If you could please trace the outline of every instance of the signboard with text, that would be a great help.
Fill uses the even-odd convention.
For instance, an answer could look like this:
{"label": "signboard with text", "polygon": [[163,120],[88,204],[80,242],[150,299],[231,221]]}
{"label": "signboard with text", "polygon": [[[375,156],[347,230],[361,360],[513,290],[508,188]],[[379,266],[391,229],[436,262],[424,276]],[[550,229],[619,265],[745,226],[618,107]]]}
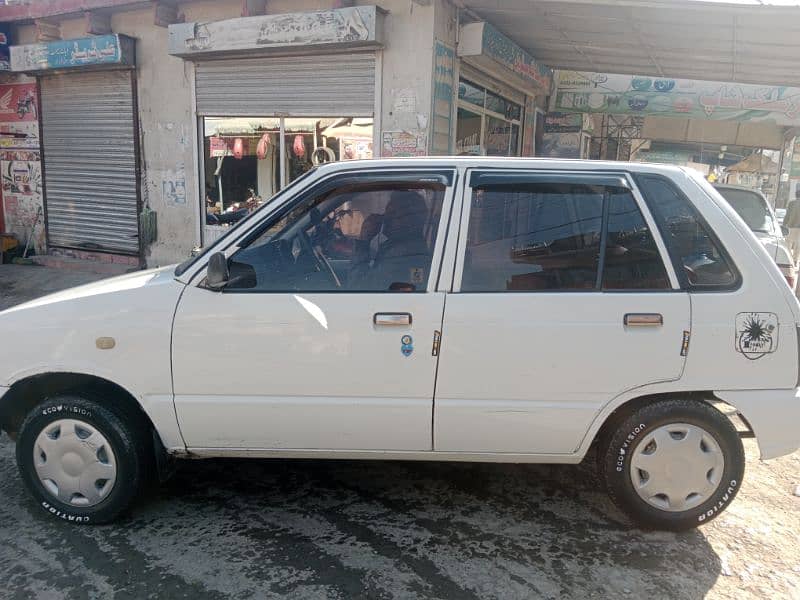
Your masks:
{"label": "signboard with text", "polygon": [[107,35],[22,45],[11,47],[11,70],[18,72],[33,72],[60,69],[70,69],[84,67],[111,66],[133,66],[135,61],[134,56],[134,40],[124,35],[113,34]]}
{"label": "signboard with text", "polygon": [[701,119],[745,121],[771,121],[780,126],[800,126],[800,88],[743,84],[571,71],[559,71],[558,76],[553,111],[564,112],[654,115]]}
{"label": "signboard with text", "polygon": [[453,104],[455,89],[455,63],[456,57],[455,50],[449,46],[437,40],[434,46],[433,99],[432,122],[432,130],[431,149],[433,154],[448,154],[452,152],[453,114]]}

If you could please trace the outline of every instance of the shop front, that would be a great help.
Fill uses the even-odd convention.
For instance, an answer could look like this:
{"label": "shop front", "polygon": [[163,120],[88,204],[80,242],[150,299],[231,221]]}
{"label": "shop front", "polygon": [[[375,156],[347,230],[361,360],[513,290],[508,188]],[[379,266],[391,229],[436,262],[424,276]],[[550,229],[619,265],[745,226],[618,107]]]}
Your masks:
{"label": "shop front", "polygon": [[207,245],[286,185],[321,162],[372,158],[375,139],[376,94],[382,13],[373,5],[314,12],[260,16],[205,23],[190,23],[170,25],[170,53],[194,63],[194,88],[199,146],[199,179],[202,192],[202,244]]}
{"label": "shop front", "polygon": [[541,145],[544,111],[552,80],[551,70],[537,62],[533,57],[487,22],[476,22],[461,26],[458,53],[460,60],[459,70],[455,149],[457,154],[499,156],[534,156]]}
{"label": "shop front", "polygon": [[37,75],[41,110],[41,131],[44,208],[48,247],[129,255],[135,265],[141,255],[139,229],[140,207],[134,40],[124,35],[108,35],[15,46],[11,48],[11,70]]}

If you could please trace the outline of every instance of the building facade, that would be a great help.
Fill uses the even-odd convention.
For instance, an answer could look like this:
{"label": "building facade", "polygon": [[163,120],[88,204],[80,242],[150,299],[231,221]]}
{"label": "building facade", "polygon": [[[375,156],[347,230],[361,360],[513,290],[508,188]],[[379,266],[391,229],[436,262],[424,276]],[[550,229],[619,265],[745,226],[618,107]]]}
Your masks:
{"label": "building facade", "polygon": [[552,84],[552,72],[489,23],[468,18],[447,0],[383,0],[378,4],[329,0],[201,0],[179,4],[110,1],[90,12],[70,11],[70,1],[52,2],[54,15],[17,14],[10,23],[8,68],[0,77],[0,167],[3,173],[2,227],[26,240],[31,237],[35,251],[132,266],[164,265],[185,259],[194,247],[212,242],[251,210],[320,162],[374,157],[458,154],[534,156],[541,143],[545,109]]}

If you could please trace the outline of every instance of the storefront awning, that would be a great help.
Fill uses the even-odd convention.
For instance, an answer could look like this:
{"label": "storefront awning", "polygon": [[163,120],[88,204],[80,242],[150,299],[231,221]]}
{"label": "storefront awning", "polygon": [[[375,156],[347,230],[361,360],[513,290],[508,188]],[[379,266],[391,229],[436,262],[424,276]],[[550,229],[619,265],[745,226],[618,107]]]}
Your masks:
{"label": "storefront awning", "polygon": [[800,86],[800,6],[786,6],[786,1],[762,0],[739,0],[735,2],[690,0],[462,0],[456,3],[471,12],[475,18],[488,21],[543,63],[553,68],[730,82]]}

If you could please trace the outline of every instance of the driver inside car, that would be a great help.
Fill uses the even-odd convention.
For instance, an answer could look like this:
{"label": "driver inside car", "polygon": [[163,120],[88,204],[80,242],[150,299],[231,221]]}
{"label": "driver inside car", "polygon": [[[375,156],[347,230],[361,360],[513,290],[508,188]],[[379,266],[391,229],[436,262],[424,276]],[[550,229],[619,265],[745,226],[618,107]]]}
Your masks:
{"label": "driver inside car", "polygon": [[[391,194],[378,229],[378,219],[373,215],[365,219],[361,234],[361,246],[358,259],[354,263],[351,277],[354,287],[365,290],[417,291],[427,279],[426,266],[430,261],[430,252],[425,237],[425,227],[427,208],[424,198],[415,190],[395,190]],[[377,249],[372,256],[376,238],[378,239]]]}

